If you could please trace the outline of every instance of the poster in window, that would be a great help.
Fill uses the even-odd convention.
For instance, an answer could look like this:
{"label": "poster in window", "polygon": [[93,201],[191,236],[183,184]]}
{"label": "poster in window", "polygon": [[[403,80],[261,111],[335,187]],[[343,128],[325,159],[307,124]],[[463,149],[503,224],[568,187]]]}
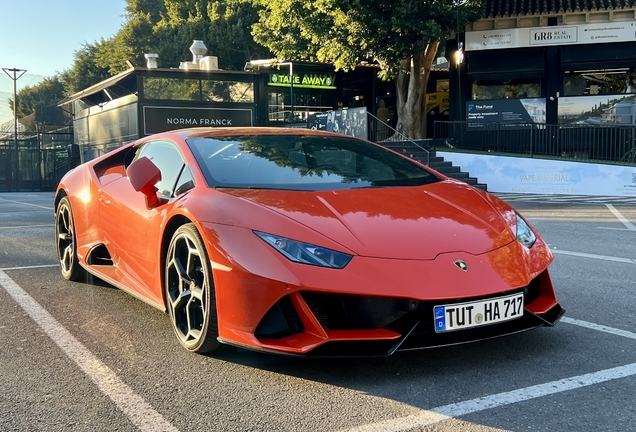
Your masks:
{"label": "poster in window", "polygon": [[571,97],[562,97],[558,99],[558,117],[559,123],[568,124],[617,125],[636,125],[636,95],[632,94],[617,94],[613,95],[602,95]]}
{"label": "poster in window", "polygon": [[545,124],[546,120],[546,98],[529,98],[527,99],[512,99],[471,101],[466,103],[467,122],[470,127],[484,127],[493,126],[498,123],[505,124]]}

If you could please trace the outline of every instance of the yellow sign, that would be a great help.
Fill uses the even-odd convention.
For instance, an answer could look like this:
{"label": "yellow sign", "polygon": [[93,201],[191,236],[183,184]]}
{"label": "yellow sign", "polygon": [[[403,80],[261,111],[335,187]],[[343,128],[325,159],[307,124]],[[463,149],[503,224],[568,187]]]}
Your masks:
{"label": "yellow sign", "polygon": [[449,92],[434,92],[426,94],[426,113],[430,115],[434,109],[434,114],[439,114],[449,110],[450,105],[449,100]]}

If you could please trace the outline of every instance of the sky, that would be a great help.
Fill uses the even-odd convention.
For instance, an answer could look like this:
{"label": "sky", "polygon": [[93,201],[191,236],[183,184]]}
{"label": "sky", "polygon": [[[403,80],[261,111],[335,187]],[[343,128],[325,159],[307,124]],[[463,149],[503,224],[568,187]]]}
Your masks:
{"label": "sky", "polygon": [[50,77],[72,66],[74,52],[82,47],[83,43],[90,43],[112,37],[120,28],[124,21],[126,0],[3,0],[0,4],[0,68],[26,69],[28,74]]}

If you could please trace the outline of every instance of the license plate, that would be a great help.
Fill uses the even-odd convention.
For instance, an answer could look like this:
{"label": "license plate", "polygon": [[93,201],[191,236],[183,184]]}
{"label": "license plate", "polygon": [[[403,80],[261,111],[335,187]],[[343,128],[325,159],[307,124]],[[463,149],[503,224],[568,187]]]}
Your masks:
{"label": "license plate", "polygon": [[435,321],[435,330],[437,333],[458,330],[487,325],[519,318],[523,316],[523,293],[519,293],[502,297],[458,304],[443,305],[434,307]]}

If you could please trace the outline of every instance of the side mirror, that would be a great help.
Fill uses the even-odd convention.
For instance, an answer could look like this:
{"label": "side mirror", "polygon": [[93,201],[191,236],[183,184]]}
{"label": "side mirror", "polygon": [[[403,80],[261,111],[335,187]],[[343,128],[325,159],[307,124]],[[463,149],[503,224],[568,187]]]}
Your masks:
{"label": "side mirror", "polygon": [[146,203],[148,208],[156,207],[159,203],[157,195],[158,190],[154,185],[161,180],[161,173],[158,167],[146,157],[142,157],[129,165],[126,171],[131,184],[136,191],[140,192],[146,196]]}

